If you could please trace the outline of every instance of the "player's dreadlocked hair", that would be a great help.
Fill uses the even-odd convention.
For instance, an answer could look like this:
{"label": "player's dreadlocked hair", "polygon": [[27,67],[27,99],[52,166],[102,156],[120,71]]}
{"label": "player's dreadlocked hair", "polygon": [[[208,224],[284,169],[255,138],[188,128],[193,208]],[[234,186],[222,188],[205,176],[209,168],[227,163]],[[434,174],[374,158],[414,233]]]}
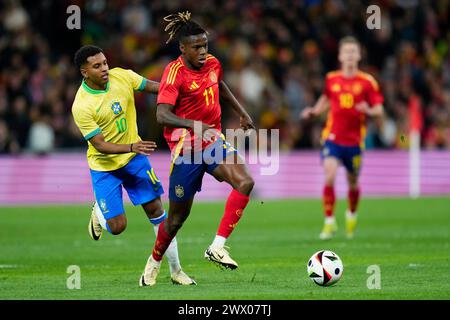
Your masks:
{"label": "player's dreadlocked hair", "polygon": [[191,14],[188,10],[184,12],[179,12],[175,14],[171,14],[165,17],[164,16],[164,21],[168,22],[164,30],[166,32],[169,34],[169,39],[165,42],[168,43],[173,39],[181,40],[183,37],[205,33],[208,34],[200,25],[191,19]]}

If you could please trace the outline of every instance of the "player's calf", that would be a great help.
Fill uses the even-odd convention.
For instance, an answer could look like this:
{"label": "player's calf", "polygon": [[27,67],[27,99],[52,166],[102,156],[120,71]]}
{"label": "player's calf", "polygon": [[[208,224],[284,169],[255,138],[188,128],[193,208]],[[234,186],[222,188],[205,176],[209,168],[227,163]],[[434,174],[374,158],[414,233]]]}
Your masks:
{"label": "player's calf", "polygon": [[172,236],[175,237],[175,236],[184,223],[185,220],[180,218],[181,217],[172,217],[169,222],[169,219],[165,220],[165,222],[167,225],[167,233]]}

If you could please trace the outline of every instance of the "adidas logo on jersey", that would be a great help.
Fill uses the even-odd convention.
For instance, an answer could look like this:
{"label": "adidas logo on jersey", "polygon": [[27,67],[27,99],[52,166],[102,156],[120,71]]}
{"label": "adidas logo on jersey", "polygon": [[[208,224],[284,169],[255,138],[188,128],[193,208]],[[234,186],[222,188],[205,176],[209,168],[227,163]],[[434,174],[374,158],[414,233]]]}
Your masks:
{"label": "adidas logo on jersey", "polygon": [[195,90],[199,88],[199,86],[194,80],[189,88],[191,90]]}

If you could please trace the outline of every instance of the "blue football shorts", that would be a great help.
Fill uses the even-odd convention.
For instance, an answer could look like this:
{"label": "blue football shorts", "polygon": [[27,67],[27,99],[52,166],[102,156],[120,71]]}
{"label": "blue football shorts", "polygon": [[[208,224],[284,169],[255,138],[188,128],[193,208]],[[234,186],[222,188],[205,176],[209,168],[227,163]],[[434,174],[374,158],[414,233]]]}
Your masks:
{"label": "blue football shorts", "polygon": [[205,172],[211,174],[218,165],[221,164],[226,157],[231,154],[237,153],[237,150],[231,146],[228,142],[221,138],[208,146],[202,151],[188,155],[181,155],[173,161],[169,182],[169,199],[178,202],[186,201],[193,197],[195,193],[201,191],[202,181]]}
{"label": "blue football shorts", "polygon": [[122,190],[122,186],[126,190],[131,201],[135,206],[149,202],[162,195],[164,191],[160,181],[156,175],[147,157],[138,153],[128,164],[121,168],[111,171],[102,171],[90,170],[92,182],[95,198],[106,220],[110,219],[124,213]]}
{"label": "blue football shorts", "polygon": [[327,157],[334,157],[338,159],[343,165],[349,173],[358,175],[361,168],[362,150],[360,146],[345,146],[339,145],[328,140],[326,140],[321,149],[321,158],[322,160]]}

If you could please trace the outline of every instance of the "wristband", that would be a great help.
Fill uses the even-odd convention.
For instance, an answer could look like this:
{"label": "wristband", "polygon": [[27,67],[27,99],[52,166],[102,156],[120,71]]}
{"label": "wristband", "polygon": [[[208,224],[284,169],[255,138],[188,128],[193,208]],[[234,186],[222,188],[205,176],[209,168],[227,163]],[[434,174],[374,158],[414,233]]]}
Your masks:
{"label": "wristband", "polygon": [[131,144],[130,145],[130,152],[133,152],[132,147],[133,147],[133,143]]}

